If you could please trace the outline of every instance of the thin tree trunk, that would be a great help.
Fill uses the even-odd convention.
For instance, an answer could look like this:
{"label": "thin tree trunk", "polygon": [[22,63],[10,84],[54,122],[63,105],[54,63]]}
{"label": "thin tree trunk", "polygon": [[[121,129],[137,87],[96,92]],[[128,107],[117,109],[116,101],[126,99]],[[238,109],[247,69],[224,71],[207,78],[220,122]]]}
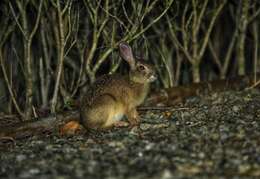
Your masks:
{"label": "thin tree trunk", "polygon": [[241,12],[241,16],[239,24],[239,33],[237,45],[237,51],[238,69],[238,74],[241,75],[245,75],[245,41],[247,28],[248,22],[248,18],[249,4],[249,0],[241,0],[241,5],[242,7]]}
{"label": "thin tree trunk", "polygon": [[193,82],[197,83],[200,82],[200,67],[199,63],[193,63],[192,66],[192,72]]}
{"label": "thin tree trunk", "polygon": [[31,52],[30,48],[31,44],[31,40],[27,40],[29,41],[25,42],[24,53],[25,53],[24,57],[26,64],[25,62],[26,67],[25,65],[26,74],[25,78],[26,86],[26,97],[25,114],[25,120],[27,120],[31,119],[32,110],[32,106],[33,90],[33,85],[32,74],[33,76],[32,69],[32,65]]}
{"label": "thin tree trunk", "polygon": [[64,55],[64,43],[65,45],[64,36],[63,22],[62,15],[62,11],[60,6],[60,2],[61,1],[57,0],[57,7],[58,19],[59,25],[58,23],[59,29],[59,40],[58,47],[59,45],[58,60],[56,75],[56,78],[54,90],[53,96],[51,102],[51,112],[55,114],[57,102],[58,98],[58,94],[61,77],[63,69]]}

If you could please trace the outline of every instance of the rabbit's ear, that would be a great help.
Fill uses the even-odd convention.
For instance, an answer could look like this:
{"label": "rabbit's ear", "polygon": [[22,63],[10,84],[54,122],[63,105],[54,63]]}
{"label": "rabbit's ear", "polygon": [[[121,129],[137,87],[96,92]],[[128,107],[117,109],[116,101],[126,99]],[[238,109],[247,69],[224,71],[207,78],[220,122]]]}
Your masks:
{"label": "rabbit's ear", "polygon": [[121,42],[119,45],[120,56],[125,60],[127,61],[131,68],[132,69],[136,68],[135,67],[135,61],[132,51],[131,47],[125,42]]}

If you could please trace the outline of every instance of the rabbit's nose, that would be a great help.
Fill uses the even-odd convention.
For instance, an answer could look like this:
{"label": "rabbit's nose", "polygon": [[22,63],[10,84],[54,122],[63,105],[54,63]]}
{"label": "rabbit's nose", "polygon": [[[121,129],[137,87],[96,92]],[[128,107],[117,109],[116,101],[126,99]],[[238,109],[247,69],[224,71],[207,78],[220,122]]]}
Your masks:
{"label": "rabbit's nose", "polygon": [[149,81],[152,82],[156,80],[157,78],[156,74],[152,74],[149,78]]}

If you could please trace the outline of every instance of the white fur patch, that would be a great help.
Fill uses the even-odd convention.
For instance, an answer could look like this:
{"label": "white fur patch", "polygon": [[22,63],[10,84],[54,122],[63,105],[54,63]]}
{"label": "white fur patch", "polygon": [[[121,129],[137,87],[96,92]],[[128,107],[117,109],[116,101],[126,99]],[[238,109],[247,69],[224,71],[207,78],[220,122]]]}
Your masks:
{"label": "white fur patch", "polygon": [[124,114],[122,114],[118,113],[120,114],[115,114],[112,119],[116,121],[120,121],[124,116]]}

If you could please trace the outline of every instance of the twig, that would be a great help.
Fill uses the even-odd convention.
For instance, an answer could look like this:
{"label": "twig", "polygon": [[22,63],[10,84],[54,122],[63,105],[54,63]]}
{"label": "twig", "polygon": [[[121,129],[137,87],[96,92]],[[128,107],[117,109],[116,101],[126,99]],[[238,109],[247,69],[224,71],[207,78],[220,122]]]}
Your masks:
{"label": "twig", "polygon": [[201,59],[204,54],[204,52],[205,52],[208,41],[210,35],[216,20],[219,14],[223,8],[226,3],[226,1],[224,1],[218,8],[213,15],[212,19],[211,20],[209,25],[208,30],[205,35],[202,45],[200,50],[198,59]]}
{"label": "twig", "polygon": [[260,80],[257,81],[257,82],[250,86],[251,87],[246,88],[246,90],[252,89],[256,87],[260,84]]}
{"label": "twig", "polygon": [[126,18],[131,25],[134,26],[134,23],[133,22],[129,17],[126,11],[125,7],[124,3],[125,5],[125,0],[123,0],[122,5],[121,3],[123,11]]}
{"label": "twig", "polygon": [[16,23],[18,26],[24,37],[26,37],[25,33],[21,25],[18,20],[17,15],[16,17],[15,12],[11,3],[12,2],[9,2],[9,6],[13,15],[14,19],[15,19]]}
{"label": "twig", "polygon": [[5,67],[3,61],[2,52],[0,52],[0,62],[1,66],[5,81],[7,85],[8,90],[10,94],[11,98],[16,110],[21,117],[25,116],[24,115],[19,106],[15,98],[14,94],[12,90],[12,88],[8,79]]}
{"label": "twig", "polygon": [[149,24],[138,33],[134,36],[132,37],[130,41],[134,40],[135,39],[145,32],[153,25],[158,21],[160,20],[163,15],[164,17],[164,15],[168,10],[171,6],[174,0],[170,0],[169,4],[168,5],[160,15],[156,18]]}
{"label": "twig", "polygon": [[4,136],[6,137],[0,137],[0,141],[11,141],[15,146],[16,144],[15,139],[12,137]]}

